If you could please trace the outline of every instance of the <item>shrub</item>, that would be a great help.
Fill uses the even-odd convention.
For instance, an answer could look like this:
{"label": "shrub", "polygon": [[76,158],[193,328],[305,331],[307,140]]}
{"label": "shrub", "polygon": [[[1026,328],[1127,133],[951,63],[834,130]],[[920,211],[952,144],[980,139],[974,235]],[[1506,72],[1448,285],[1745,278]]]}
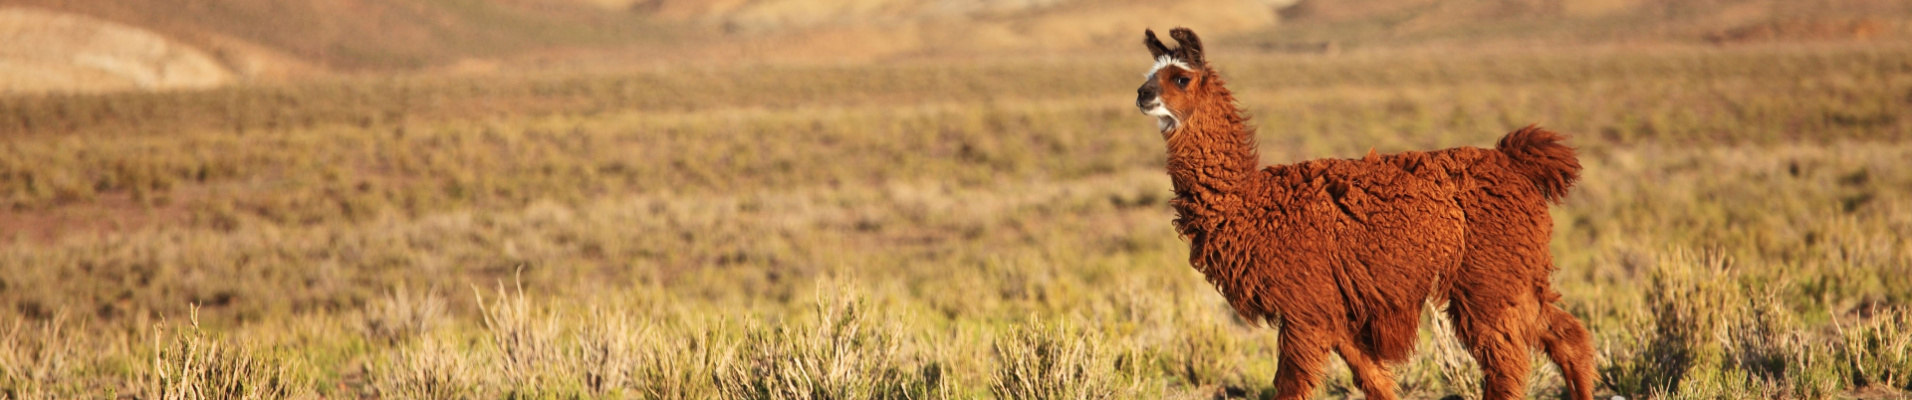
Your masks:
{"label": "shrub", "polygon": [[793,326],[781,325],[753,330],[743,343],[735,364],[722,373],[719,385],[726,396],[741,399],[922,399],[934,396],[942,385],[943,368],[936,362],[917,362],[910,357],[895,326],[872,318],[869,307],[858,298],[820,297],[815,307],[815,320]]}
{"label": "shrub", "polygon": [[190,328],[176,333],[170,343],[164,343],[163,334],[155,332],[155,349],[151,369],[146,373],[147,392],[142,398],[165,400],[186,399],[239,400],[287,398],[291,388],[308,386],[291,380],[283,366],[270,364],[256,356],[247,348],[208,338],[200,328],[195,312]]}
{"label": "shrub", "polygon": [[1115,375],[1114,360],[1096,346],[1102,341],[1099,336],[1067,327],[1037,324],[1032,326],[1018,326],[997,339],[992,348],[999,364],[990,387],[991,393],[1001,399],[1024,400],[1087,400],[1116,398],[1121,388]]}

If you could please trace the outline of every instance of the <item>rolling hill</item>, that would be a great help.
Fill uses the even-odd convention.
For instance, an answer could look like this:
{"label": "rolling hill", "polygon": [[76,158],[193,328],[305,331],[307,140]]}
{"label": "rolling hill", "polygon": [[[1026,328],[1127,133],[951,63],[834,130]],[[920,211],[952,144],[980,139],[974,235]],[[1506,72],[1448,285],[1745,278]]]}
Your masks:
{"label": "rolling hill", "polygon": [[[278,81],[316,76],[381,74],[395,72],[461,73],[560,68],[619,68],[707,63],[838,63],[920,58],[997,58],[1126,50],[1140,27],[1191,26],[1206,33],[1215,45],[1278,51],[1470,47],[1488,44],[1608,45],[1622,44],[1729,45],[1742,42],[1795,41],[1905,40],[1912,15],[1912,4],[1885,0],[1820,0],[1789,2],[1754,0],[1501,0],[1479,1],[1397,0],[1338,2],[1315,0],[1189,0],[1170,3],[1133,0],[1010,0],[921,2],[896,0],[349,0],[130,2],[106,0],[18,0],[3,8],[31,17],[0,21],[0,31],[20,38],[0,45],[7,54],[73,54],[88,46],[125,47],[107,54],[138,54],[141,47],[161,46],[211,59],[228,81]],[[0,71],[1,86],[12,92],[158,88],[173,85],[140,85],[136,76],[88,77],[85,68],[63,60],[26,74],[18,65]],[[148,32],[151,39],[120,44],[77,41],[53,36],[128,30]],[[56,19],[90,27],[52,30],[35,21]],[[132,70],[159,70],[154,61],[132,57],[115,62],[143,65]]]}

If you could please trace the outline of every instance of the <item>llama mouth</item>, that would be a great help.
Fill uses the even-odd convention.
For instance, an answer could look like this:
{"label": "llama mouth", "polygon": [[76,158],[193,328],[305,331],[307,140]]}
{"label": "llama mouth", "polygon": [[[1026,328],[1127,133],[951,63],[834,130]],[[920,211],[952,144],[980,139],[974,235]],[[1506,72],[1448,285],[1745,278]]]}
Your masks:
{"label": "llama mouth", "polygon": [[1179,126],[1179,119],[1158,100],[1149,103],[1147,107],[1143,108],[1142,113],[1157,118],[1158,126],[1158,130],[1163,133],[1169,132],[1175,129]]}

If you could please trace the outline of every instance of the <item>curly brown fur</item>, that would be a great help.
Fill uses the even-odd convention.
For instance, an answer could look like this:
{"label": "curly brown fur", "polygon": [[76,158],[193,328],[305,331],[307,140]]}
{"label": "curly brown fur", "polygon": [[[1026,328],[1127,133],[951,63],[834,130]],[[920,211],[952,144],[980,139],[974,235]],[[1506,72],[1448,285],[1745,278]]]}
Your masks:
{"label": "curly brown fur", "polygon": [[1322,159],[1258,169],[1255,135],[1219,74],[1204,61],[1200,43],[1192,31],[1179,27],[1170,34],[1181,46],[1171,49],[1149,32],[1145,43],[1158,62],[1138,94],[1137,106],[1160,121],[1168,153],[1167,168],[1175,189],[1176,228],[1191,244],[1190,260],[1245,318],[1280,325],[1279,368],[1275,382],[1281,399],[1305,398],[1314,391],[1329,353],[1338,352],[1354,372],[1358,384],[1370,399],[1393,399],[1395,388],[1387,365],[1405,360],[1412,353],[1422,302],[1446,302],[1458,335],[1483,369],[1485,399],[1521,398],[1530,349],[1542,349],[1561,367],[1573,399],[1590,399],[1593,373],[1590,340],[1582,324],[1554,304],[1560,298],[1547,281],[1553,267],[1548,245],[1552,229],[1547,202],[1560,200],[1578,177],[1579,165],[1561,135],[1531,126],[1507,134],[1494,150],[1469,147],[1385,155],[1371,153],[1363,159]]}

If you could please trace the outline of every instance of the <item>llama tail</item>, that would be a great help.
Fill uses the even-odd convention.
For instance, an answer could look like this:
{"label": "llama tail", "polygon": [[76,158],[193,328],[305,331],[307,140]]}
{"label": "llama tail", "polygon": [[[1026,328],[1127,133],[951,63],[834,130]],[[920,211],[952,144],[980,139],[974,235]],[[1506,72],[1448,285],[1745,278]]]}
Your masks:
{"label": "llama tail", "polygon": [[1495,149],[1505,154],[1512,160],[1513,169],[1531,180],[1548,201],[1559,203],[1566,195],[1568,190],[1578,178],[1581,167],[1577,160],[1574,149],[1559,143],[1567,138],[1560,134],[1542,129],[1534,124],[1507,134],[1497,144]]}

